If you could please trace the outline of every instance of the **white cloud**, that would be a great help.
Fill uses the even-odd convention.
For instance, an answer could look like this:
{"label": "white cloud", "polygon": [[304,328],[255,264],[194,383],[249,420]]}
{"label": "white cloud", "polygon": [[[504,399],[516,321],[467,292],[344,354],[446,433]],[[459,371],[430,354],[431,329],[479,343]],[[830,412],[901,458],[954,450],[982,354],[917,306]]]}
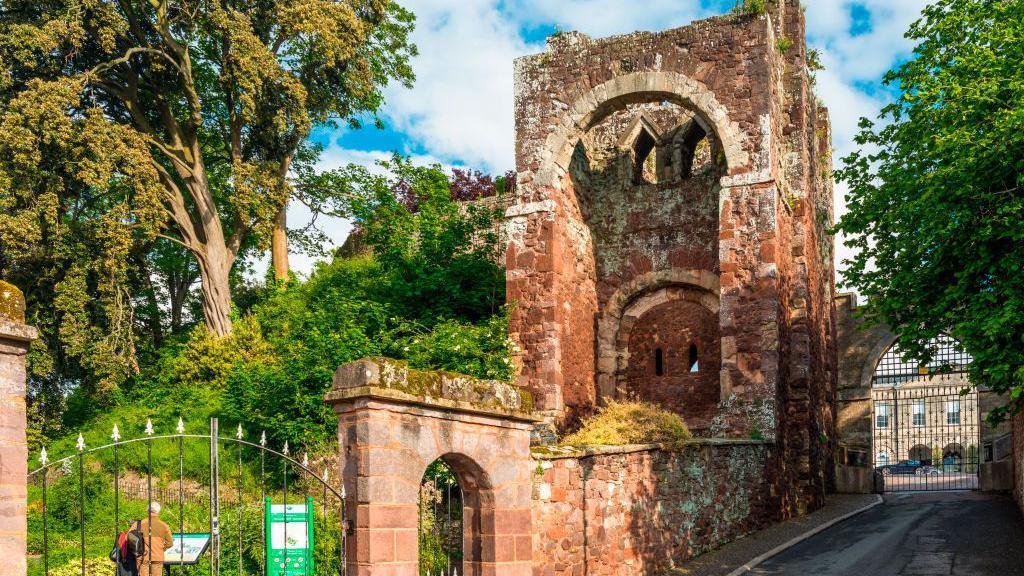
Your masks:
{"label": "white cloud", "polygon": [[[513,59],[521,55],[541,51],[545,48],[520,36],[523,29],[555,26],[567,30],[578,30],[596,37],[642,30],[664,30],[724,11],[733,0],[718,0],[719,9],[712,11],[696,0],[649,0],[641,5],[633,0],[405,0],[401,3],[417,15],[417,27],[413,37],[421,52],[413,63],[417,78],[414,88],[389,87],[384,115],[391,128],[403,133],[427,154],[417,160],[426,163],[463,164],[494,173],[507,170],[514,165],[513,84]],[[859,86],[875,84],[894,63],[911,55],[912,44],[902,36],[928,0],[815,0],[805,3],[810,44],[822,50],[826,70],[818,74],[818,94],[832,112],[836,164],[856,147],[853,142],[860,116],[875,118],[888,97],[882,90],[863,91]],[[359,151],[332,146],[326,150],[321,165],[326,168],[353,162],[370,164],[391,154],[383,151]],[[857,3],[870,13],[870,29],[858,35],[851,34],[851,7]],[[346,221],[330,222],[326,227],[336,246],[342,242],[350,229]],[[293,206],[288,217],[295,226],[302,226],[310,217],[303,207]],[[312,264],[303,256],[292,256],[295,269],[308,273]],[[843,187],[836,186],[837,213],[844,211]]]}
{"label": "white cloud", "polygon": [[513,87],[513,61],[515,57],[539,50],[536,46],[529,46],[518,34],[517,23],[501,14],[496,2],[481,0],[411,0],[402,3],[417,15],[417,24],[413,39],[421,52],[412,64],[417,77],[413,90],[397,87],[388,88],[385,114],[394,129],[405,133],[437,157],[492,172],[506,171],[514,166]]}

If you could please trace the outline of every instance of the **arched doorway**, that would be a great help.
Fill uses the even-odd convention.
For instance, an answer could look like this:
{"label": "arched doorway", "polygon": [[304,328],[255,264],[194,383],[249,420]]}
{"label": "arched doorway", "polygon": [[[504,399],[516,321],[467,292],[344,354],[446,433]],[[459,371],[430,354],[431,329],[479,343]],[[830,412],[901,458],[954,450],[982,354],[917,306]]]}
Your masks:
{"label": "arched doorway", "polygon": [[422,478],[419,491],[418,546],[419,575],[424,576],[482,576],[485,549],[496,546],[495,538],[494,494],[485,472],[473,459],[461,454],[446,454],[427,466]]}
{"label": "arched doorway", "polygon": [[[699,291],[677,286],[670,290],[662,290],[628,308],[620,329],[620,379],[625,395],[656,403],[682,416],[693,431],[698,432],[710,427],[721,399],[720,369],[721,360],[718,310],[706,306]],[[653,305],[643,305],[644,300],[651,300]]]}
{"label": "arched doorway", "polygon": [[930,447],[922,444],[917,444],[910,448],[908,455],[909,460],[920,462],[921,464],[928,465],[932,465],[932,451]]}
{"label": "arched doorway", "polygon": [[420,485],[419,494],[418,538],[419,554],[419,572],[421,576],[449,576],[457,572],[464,573],[460,568],[464,557],[463,550],[463,501],[462,490],[454,470],[442,459],[437,459],[427,467]]}

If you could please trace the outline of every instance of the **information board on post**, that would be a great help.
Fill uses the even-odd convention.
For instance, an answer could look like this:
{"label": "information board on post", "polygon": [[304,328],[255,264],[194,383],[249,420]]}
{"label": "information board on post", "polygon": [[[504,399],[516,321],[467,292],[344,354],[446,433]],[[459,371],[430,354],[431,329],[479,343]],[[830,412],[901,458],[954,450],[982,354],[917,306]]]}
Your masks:
{"label": "information board on post", "polygon": [[273,504],[269,497],[265,502],[265,512],[267,568],[267,576],[308,576],[314,574],[314,507],[312,497],[307,497],[305,504]]}
{"label": "information board on post", "polygon": [[164,564],[171,565],[189,565],[196,564],[200,558],[209,547],[211,539],[211,533],[172,533],[173,542],[172,547],[165,551]]}

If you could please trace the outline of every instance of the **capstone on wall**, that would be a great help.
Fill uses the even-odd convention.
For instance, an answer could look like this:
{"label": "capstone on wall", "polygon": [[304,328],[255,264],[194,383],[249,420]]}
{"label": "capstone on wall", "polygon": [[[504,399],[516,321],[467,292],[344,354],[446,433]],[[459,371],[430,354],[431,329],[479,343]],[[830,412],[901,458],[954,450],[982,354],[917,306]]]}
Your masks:
{"label": "capstone on wall", "polygon": [[763,481],[771,469],[772,447],[764,442],[702,440],[680,449],[665,450],[657,447],[608,448],[603,451],[563,454],[534,452],[536,467],[533,480],[534,575],[571,576],[582,574],[595,576],[660,574],[686,560],[763,527],[774,512],[769,484]]}
{"label": "capstone on wall", "polygon": [[698,435],[766,438],[780,444],[778,497],[785,514],[819,504],[832,467],[835,360],[833,297],[831,152],[828,114],[815,100],[806,63],[805,22],[797,0],[775,0],[763,16],[722,16],[661,33],[638,33],[597,40],[578,33],[557,34],[548,40],[548,51],[516,61],[516,201],[507,209],[507,283],[509,300],[515,303],[511,332],[519,347],[520,384],[532,391],[538,412],[559,429],[571,428],[605,399],[639,396],[681,413]]}

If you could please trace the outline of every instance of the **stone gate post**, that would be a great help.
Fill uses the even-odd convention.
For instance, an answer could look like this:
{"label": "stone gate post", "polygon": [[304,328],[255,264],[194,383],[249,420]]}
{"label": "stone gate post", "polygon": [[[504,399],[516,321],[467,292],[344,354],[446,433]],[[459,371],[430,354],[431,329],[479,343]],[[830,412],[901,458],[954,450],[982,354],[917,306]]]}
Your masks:
{"label": "stone gate post", "polygon": [[427,466],[441,457],[456,474],[463,496],[463,565],[457,568],[460,576],[531,576],[532,568],[530,431],[536,421],[530,416],[531,400],[528,394],[509,384],[444,373],[410,370],[405,364],[391,360],[367,359],[341,366],[336,372],[333,389],[325,398],[339,416],[339,439],[343,478],[350,527],[347,554],[349,576],[418,576],[419,489]]}
{"label": "stone gate post", "polygon": [[22,292],[12,285],[0,280],[0,559],[0,576],[25,576],[27,569],[27,518],[26,514],[27,492],[26,392],[26,356],[30,342],[36,338],[36,330],[24,324],[25,301]]}

